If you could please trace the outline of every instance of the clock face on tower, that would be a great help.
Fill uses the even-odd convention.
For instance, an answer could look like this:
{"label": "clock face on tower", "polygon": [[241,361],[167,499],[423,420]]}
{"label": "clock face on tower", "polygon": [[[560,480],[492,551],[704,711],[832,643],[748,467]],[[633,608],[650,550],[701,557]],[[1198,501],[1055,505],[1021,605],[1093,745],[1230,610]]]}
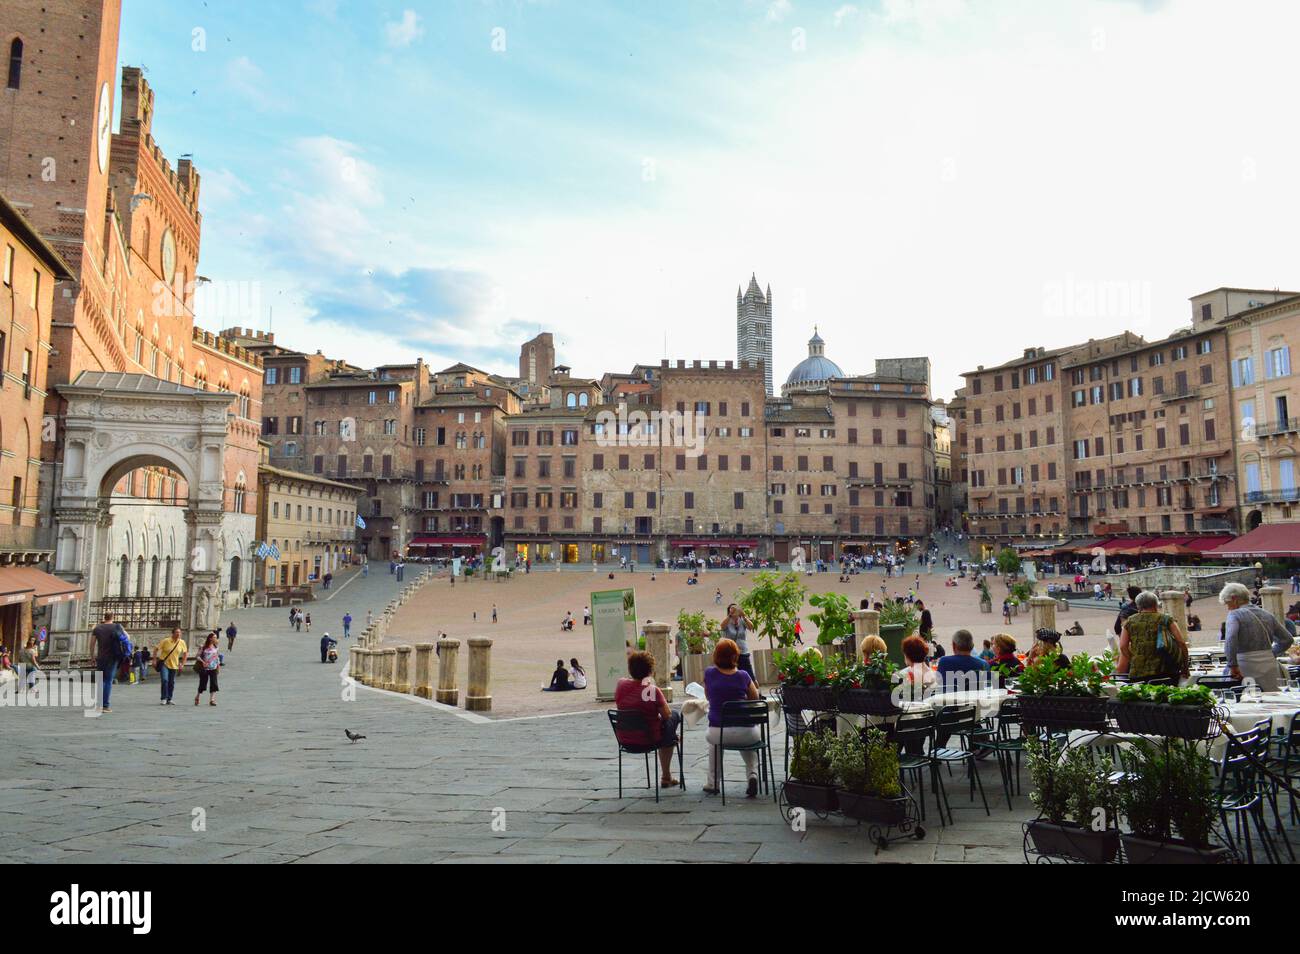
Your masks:
{"label": "clock face on tower", "polygon": [[172,283],[174,277],[176,261],[176,250],[174,236],[171,230],[167,228],[162,236],[161,247],[161,261],[164,279],[168,284]]}
{"label": "clock face on tower", "polygon": [[111,124],[111,108],[109,87],[106,81],[101,88],[99,100],[97,119],[97,155],[100,172],[105,172],[108,158]]}

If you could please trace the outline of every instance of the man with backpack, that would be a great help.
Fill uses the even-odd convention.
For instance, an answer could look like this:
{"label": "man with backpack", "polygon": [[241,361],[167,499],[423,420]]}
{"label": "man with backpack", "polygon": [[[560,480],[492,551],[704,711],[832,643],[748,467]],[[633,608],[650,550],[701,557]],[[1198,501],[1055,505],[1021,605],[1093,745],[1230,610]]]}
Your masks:
{"label": "man with backpack", "polygon": [[129,639],[120,625],[113,622],[113,613],[105,613],[102,622],[92,630],[92,649],[95,659],[95,664],[103,679],[102,700],[102,712],[111,712],[110,700],[112,687],[117,671],[122,660],[130,660],[133,652]]}

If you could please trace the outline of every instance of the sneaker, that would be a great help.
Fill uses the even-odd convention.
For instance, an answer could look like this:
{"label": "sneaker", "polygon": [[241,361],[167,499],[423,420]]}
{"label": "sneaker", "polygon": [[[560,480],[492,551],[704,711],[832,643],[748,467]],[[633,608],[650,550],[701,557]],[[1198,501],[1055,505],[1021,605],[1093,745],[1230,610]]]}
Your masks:
{"label": "sneaker", "polygon": [[170,700],[167,700],[165,704],[169,706],[174,705],[173,701],[169,699]]}
{"label": "sneaker", "polygon": [[160,705],[164,706],[168,704],[166,700],[160,700]]}
{"label": "sneaker", "polygon": [[101,710],[102,712],[107,713],[112,712],[112,711],[111,707],[107,706],[103,706]]}

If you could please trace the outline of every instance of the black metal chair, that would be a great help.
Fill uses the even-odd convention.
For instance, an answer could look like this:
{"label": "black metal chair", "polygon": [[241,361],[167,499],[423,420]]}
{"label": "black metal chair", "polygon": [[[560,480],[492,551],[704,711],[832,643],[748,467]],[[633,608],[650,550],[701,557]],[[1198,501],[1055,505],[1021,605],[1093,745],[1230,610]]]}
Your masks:
{"label": "black metal chair", "polygon": [[1203,675],[1197,680],[1197,684],[1205,687],[1214,692],[1224,692],[1231,689],[1239,700],[1243,686],[1242,682],[1230,675]]}
{"label": "black metal chair", "polygon": [[[634,744],[622,742],[618,733],[640,733],[647,736],[651,730],[647,716],[643,711],[628,709],[611,709],[606,711],[618,745],[619,797],[623,798],[623,779],[622,754],[644,755],[647,775],[647,788],[651,787],[652,755],[656,760],[660,744]],[[684,740],[683,725],[679,720],[675,744],[679,765],[679,785],[684,791]],[[654,765],[653,784],[656,802],[660,800],[659,766]]]}
{"label": "black metal chair", "polygon": [[926,747],[933,749],[938,716],[935,711],[928,709],[923,711],[905,712],[898,717],[892,728],[892,739],[899,747],[899,765],[904,787],[911,781],[910,791],[917,793],[916,801],[920,809],[921,819],[925,820],[925,795],[923,773],[928,770],[930,787],[940,814],[940,823],[945,825],[943,806],[947,794],[941,795],[942,783],[938,770],[938,764],[930,755]]}
{"label": "black metal chair", "polygon": [[[979,728],[977,707],[973,705],[958,706],[947,706],[940,710],[936,725],[935,736],[937,740],[950,741],[952,736],[956,736],[960,742],[960,748],[954,748],[943,745],[932,749],[931,758],[939,765],[951,767],[964,764],[967,770],[970,789],[969,798],[973,802],[977,787],[987,815],[991,814],[976,763],[975,752],[970,744],[973,732]],[[949,823],[954,820],[944,791],[944,802],[947,807]]]}
{"label": "black metal chair", "polygon": [[997,717],[997,731],[991,739],[976,739],[976,748],[993,752],[997,759],[1009,810],[1013,810],[1012,797],[1021,793],[1021,764],[1025,746],[1019,699],[1007,699],[1003,703]]}
{"label": "black metal chair", "polygon": [[[769,713],[767,701],[760,700],[736,700],[723,704],[719,724],[718,786],[722,796],[722,805],[726,805],[725,786],[725,755],[727,751],[758,752],[760,760],[759,778],[761,791],[772,793],[775,801],[776,794],[769,728]],[[733,738],[737,738],[734,729],[759,728],[759,740],[750,742],[727,742],[726,733],[728,728],[733,729]]]}
{"label": "black metal chair", "polygon": [[1219,769],[1219,789],[1217,799],[1225,837],[1235,851],[1239,842],[1244,845],[1247,864],[1254,864],[1254,851],[1251,829],[1253,823],[1267,858],[1273,862],[1280,860],[1267,829],[1263,808],[1265,798],[1260,780],[1260,773],[1254,759],[1267,758],[1268,736],[1258,726],[1247,732],[1228,736]]}

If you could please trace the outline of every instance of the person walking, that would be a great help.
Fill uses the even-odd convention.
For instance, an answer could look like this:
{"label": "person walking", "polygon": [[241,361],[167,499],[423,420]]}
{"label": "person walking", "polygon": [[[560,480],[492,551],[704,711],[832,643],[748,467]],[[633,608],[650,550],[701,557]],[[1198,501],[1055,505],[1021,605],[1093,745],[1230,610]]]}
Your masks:
{"label": "person walking", "polygon": [[173,705],[173,697],[177,672],[186,664],[188,648],[182,637],[182,630],[176,626],[159,644],[155,658],[155,663],[160,676],[160,705]]}
{"label": "person walking", "polygon": [[198,706],[204,691],[209,691],[209,706],[217,706],[215,695],[219,691],[218,676],[221,667],[218,638],[216,634],[210,634],[205,641],[205,645],[200,651],[196,665],[199,676],[199,684],[193,705]]}
{"label": "person walking", "polygon": [[102,698],[102,712],[111,712],[111,691],[119,663],[119,634],[122,628],[114,622],[112,613],[105,613],[101,622],[92,631],[92,649],[95,659],[95,664],[103,679]]}
{"label": "person walking", "polygon": [[310,633],[311,627],[311,614],[306,612],[304,620],[306,631]]}
{"label": "person walking", "polygon": [[748,631],[753,628],[753,624],[737,604],[732,603],[727,608],[727,614],[722,627],[722,635],[735,643],[739,654],[734,664],[739,668],[749,674],[751,680],[755,679],[752,663],[752,658],[747,641]]}
{"label": "person walking", "polygon": [[492,611],[491,620],[494,625],[498,622],[498,614],[497,607],[494,603],[492,606]]}
{"label": "person walking", "polygon": [[590,625],[591,619],[590,611],[589,606],[584,605],[583,612],[583,620],[584,626]]}
{"label": "person walking", "polygon": [[350,629],[353,618],[350,613],[345,613],[342,620],[344,635],[345,639],[350,638]]}
{"label": "person walking", "polygon": [[[42,670],[39,661],[39,646],[36,636],[32,634],[18,653],[18,659],[21,670],[22,677],[28,690],[34,690],[37,674]],[[39,692],[33,691],[34,696]]]}
{"label": "person walking", "polygon": [[228,651],[233,651],[233,647],[237,636],[237,629],[233,620],[229,624],[225,632],[228,643]]}

